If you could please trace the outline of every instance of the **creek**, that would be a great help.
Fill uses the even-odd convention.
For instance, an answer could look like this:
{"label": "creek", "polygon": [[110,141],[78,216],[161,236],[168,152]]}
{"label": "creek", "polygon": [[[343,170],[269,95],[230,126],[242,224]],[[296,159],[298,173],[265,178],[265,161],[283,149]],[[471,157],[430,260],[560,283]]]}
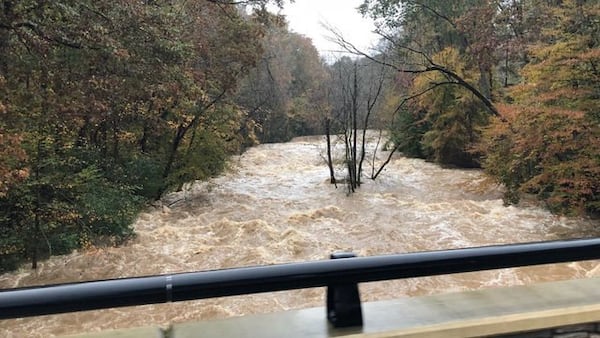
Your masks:
{"label": "creek", "polygon": [[[223,175],[204,182],[192,184],[183,191],[165,196],[161,206],[153,207],[140,214],[134,225],[137,237],[122,247],[97,248],[51,258],[32,271],[26,267],[0,276],[0,288],[170,273],[324,259],[334,251],[351,251],[362,256],[584,237],[597,235],[598,222],[582,218],[558,217],[531,203],[507,207],[502,204],[502,189],[485,177],[480,170],[445,169],[435,164],[396,155],[375,182],[365,178],[357,193],[349,194],[343,185],[329,185],[328,169],[324,161],[325,147],[323,137],[303,137],[287,143],[259,145],[232,159],[230,167]],[[43,337],[116,328],[158,325],[166,326],[170,323],[203,320],[324,305],[324,288],[302,290],[103,310],[0,321],[0,337]],[[370,301],[428,294],[599,276],[599,261],[580,262],[360,284],[362,301]],[[381,162],[388,154],[379,150],[377,161]],[[377,144],[371,139],[368,158]]]}

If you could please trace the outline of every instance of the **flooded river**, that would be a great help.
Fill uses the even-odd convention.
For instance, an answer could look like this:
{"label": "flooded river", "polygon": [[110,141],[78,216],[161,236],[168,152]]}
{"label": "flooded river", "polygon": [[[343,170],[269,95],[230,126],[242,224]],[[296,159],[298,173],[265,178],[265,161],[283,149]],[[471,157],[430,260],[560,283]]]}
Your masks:
{"label": "flooded river", "polygon": [[[444,169],[431,163],[396,155],[376,181],[365,179],[357,193],[349,195],[343,185],[335,187],[329,183],[327,166],[324,161],[324,141],[321,137],[298,138],[289,143],[260,145],[233,159],[228,173],[209,181],[192,185],[185,191],[166,196],[162,205],[150,209],[140,215],[135,224],[138,237],[123,247],[94,249],[53,258],[41,264],[36,272],[26,268],[0,276],[0,287],[5,288],[43,284],[214,269],[241,266],[324,259],[334,251],[352,251],[361,256],[592,236],[598,222],[554,216],[535,206],[503,207],[500,188],[488,181],[479,170]],[[166,326],[170,323],[218,318],[261,312],[270,312],[324,305],[324,288],[112,309],[0,321],[0,337],[50,336],[115,328],[155,325]],[[454,291],[588,277],[600,275],[599,261],[583,262],[361,284],[362,300],[369,301]],[[380,152],[379,162],[387,155]]]}

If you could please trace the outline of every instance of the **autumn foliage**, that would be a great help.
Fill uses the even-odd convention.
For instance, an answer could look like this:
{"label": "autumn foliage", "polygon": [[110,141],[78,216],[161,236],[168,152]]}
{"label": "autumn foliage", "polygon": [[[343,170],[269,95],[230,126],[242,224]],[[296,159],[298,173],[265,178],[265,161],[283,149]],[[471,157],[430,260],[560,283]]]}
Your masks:
{"label": "autumn foliage", "polygon": [[497,118],[484,133],[485,137],[480,149],[485,154],[484,163],[486,171],[503,183],[507,190],[504,202],[517,203],[521,193],[533,194],[546,203],[551,210],[561,213],[596,213],[600,211],[600,164],[598,156],[600,152],[600,127],[580,112],[548,108],[544,109],[510,105],[501,107],[503,121]]}
{"label": "autumn foliage", "polygon": [[26,258],[35,266],[40,259],[82,247],[119,244],[133,236],[132,223],[141,207],[188,182],[213,176],[224,170],[227,157],[253,142],[257,126],[249,115],[250,108],[237,103],[235,97],[240,82],[257,63],[263,52],[263,38],[269,24],[276,24],[281,18],[264,11],[265,0],[247,1],[256,11],[246,11],[234,5],[213,1],[47,1],[26,0],[0,2],[0,271],[15,267]]}
{"label": "autumn foliage", "polygon": [[464,166],[479,165],[506,188],[505,203],[517,203],[523,194],[534,195],[554,212],[566,214],[600,214],[600,3],[596,1],[563,0],[559,1],[527,0],[498,1],[386,0],[365,0],[360,8],[362,12],[380,20],[380,31],[386,40],[385,63],[413,81],[402,89],[394,86],[399,107],[396,127],[392,132],[399,150],[408,155],[424,157],[439,163]]}
{"label": "autumn foliage", "polygon": [[530,62],[521,69],[522,82],[507,90],[513,104],[499,105],[502,115],[487,128],[480,150],[485,154],[484,165],[487,171],[507,187],[506,202],[513,203],[518,201],[520,193],[534,194],[552,210],[559,213],[596,214],[600,213],[600,71],[600,48],[598,20],[600,16],[600,5],[594,2],[564,1],[561,5],[553,6],[547,5],[540,8],[546,15],[555,19],[545,23],[541,31],[541,39],[527,48]]}
{"label": "autumn foliage", "polygon": [[0,197],[6,196],[7,193],[12,186],[26,179],[29,175],[29,171],[24,165],[26,158],[26,153],[21,146],[21,139],[19,136],[6,134],[0,130]]}
{"label": "autumn foliage", "polygon": [[[420,95],[415,98],[419,110],[427,112],[423,118],[431,124],[428,130],[423,134],[422,141],[425,154],[437,162],[456,165],[464,167],[477,166],[477,161],[469,150],[472,144],[476,143],[480,137],[479,129],[488,122],[488,114],[474,95],[456,84],[449,84],[447,79],[442,73],[423,73],[414,78],[413,87]],[[467,81],[477,82],[480,75],[479,71],[470,67],[465,57],[460,55],[457,49],[448,47],[433,56],[434,62],[444,64]]]}

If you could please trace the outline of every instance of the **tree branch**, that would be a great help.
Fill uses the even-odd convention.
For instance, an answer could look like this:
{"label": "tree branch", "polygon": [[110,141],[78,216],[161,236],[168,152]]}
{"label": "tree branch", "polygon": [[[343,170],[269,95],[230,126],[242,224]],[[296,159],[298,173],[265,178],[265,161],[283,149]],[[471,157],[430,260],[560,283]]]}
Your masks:
{"label": "tree branch", "polygon": [[457,84],[468,90],[478,98],[485,106],[489,112],[496,116],[501,116],[493,103],[478,90],[459,76],[459,75],[444,67],[434,64],[430,68],[437,71],[441,72],[446,75],[455,80]]}
{"label": "tree branch", "polygon": [[457,84],[468,90],[478,98],[492,115],[501,116],[492,102],[473,86],[464,80],[464,79],[454,72],[444,67],[433,62],[431,58],[427,56],[424,52],[416,50],[410,47],[401,45],[396,46],[418,54],[424,57],[428,61],[429,65],[422,69],[404,69],[388,62],[376,59],[376,58],[360,50],[356,46],[344,39],[342,35],[331,28],[329,32],[333,33],[336,37],[335,41],[343,48],[349,52],[366,58],[371,61],[390,67],[399,72],[413,74],[421,74],[429,72],[440,72],[456,82],[449,81],[444,84]]}
{"label": "tree branch", "polygon": [[57,36],[55,37],[48,36],[36,23],[28,21],[23,21],[10,26],[10,29],[14,30],[21,27],[26,28],[32,31],[39,37],[44,40],[48,42],[52,42],[57,43],[61,45],[66,46],[71,48],[80,49],[83,47],[79,42],[72,41],[65,38]]}
{"label": "tree branch", "polygon": [[419,55],[423,57],[427,62],[432,63],[432,61],[430,57],[424,52],[420,50],[418,50],[408,46],[398,44],[392,37],[384,33],[380,30],[376,30],[375,33],[382,37],[387,41],[391,43],[394,47],[401,49],[407,50],[408,51]]}
{"label": "tree branch", "polygon": [[450,19],[446,16],[443,15],[431,7],[422,3],[416,2],[415,3],[416,5],[421,7],[429,11],[435,15],[436,16],[442,19],[448,23],[454,28],[456,29],[456,24]]}
{"label": "tree branch", "polygon": [[[267,0],[241,0],[237,1],[231,0],[206,0],[206,1],[217,4],[222,5],[238,5],[247,4],[251,5],[256,4],[265,5],[269,2],[271,1]],[[282,6],[283,0],[274,0],[273,2],[278,6],[281,8]]]}

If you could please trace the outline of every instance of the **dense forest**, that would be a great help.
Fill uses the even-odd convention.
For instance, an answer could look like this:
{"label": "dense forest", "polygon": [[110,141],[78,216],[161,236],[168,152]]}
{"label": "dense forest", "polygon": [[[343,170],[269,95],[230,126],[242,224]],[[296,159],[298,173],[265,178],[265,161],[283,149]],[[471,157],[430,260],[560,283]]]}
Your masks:
{"label": "dense forest", "polygon": [[[142,207],[188,182],[207,179],[224,171],[229,156],[259,143],[289,141],[293,136],[316,134],[344,134],[355,164],[362,163],[364,153],[357,150],[356,133],[367,128],[382,129],[390,135],[389,150],[451,166],[481,167],[506,188],[505,203],[517,203],[522,194],[534,195],[555,213],[597,215],[600,211],[600,5],[597,0],[366,0],[357,10],[375,20],[381,40],[374,51],[355,49],[350,38],[332,30],[332,37],[351,54],[327,64],[307,37],[290,31],[284,17],[268,12],[268,6],[285,6],[281,1],[172,0],[168,1],[7,0],[0,3],[0,269],[4,272],[29,259],[35,269],[38,259],[84,247],[120,244],[133,236],[132,222]],[[349,173],[360,181],[362,166],[348,167]]]}

